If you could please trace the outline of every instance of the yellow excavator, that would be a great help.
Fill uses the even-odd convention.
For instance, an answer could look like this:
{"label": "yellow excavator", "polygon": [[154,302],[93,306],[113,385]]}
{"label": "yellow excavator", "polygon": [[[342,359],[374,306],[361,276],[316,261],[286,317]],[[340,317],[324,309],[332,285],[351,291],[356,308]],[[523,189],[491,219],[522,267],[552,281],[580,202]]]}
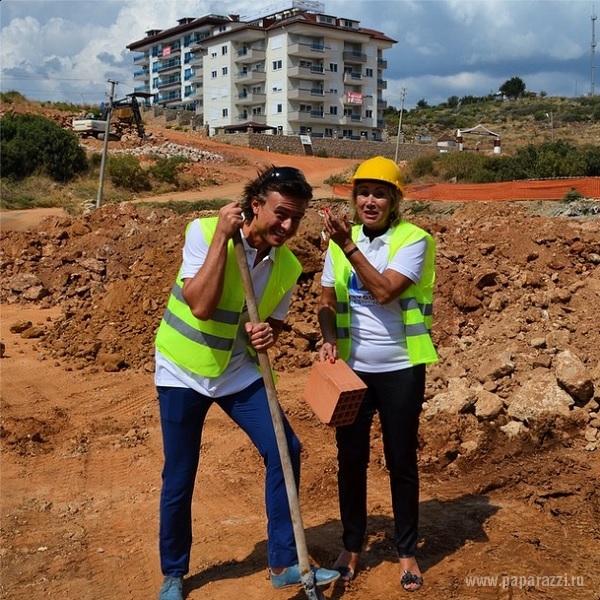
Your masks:
{"label": "yellow excavator", "polygon": [[110,112],[111,122],[111,129],[109,133],[109,139],[120,139],[124,131],[130,126],[135,124],[139,138],[143,140],[145,135],[138,98],[149,99],[154,94],[143,92],[135,92],[122,99],[113,102],[112,107],[101,105],[99,115],[89,114],[82,118],[73,119],[72,124],[73,130],[84,137],[93,136],[102,140],[106,132],[107,119]]}

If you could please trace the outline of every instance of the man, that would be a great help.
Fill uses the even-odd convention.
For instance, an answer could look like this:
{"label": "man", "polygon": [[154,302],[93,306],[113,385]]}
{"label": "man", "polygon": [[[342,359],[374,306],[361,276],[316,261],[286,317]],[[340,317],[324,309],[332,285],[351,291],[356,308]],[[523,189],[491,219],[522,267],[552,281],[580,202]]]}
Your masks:
{"label": "man", "polygon": [[[159,399],[164,452],[160,514],[159,542],[162,571],[165,577],[158,600],[182,600],[183,576],[188,573],[192,540],[191,507],[194,483],[198,467],[203,426],[208,409],[214,402],[245,431],[264,459],[266,470],[265,489],[270,577],[274,588],[283,588],[302,583],[283,471],[263,380],[256,361],[256,351],[265,351],[274,345],[281,331],[301,265],[284,243],[296,233],[313,192],[301,171],[294,168],[273,166],[259,172],[257,177],[245,186],[242,200],[222,206],[217,217],[198,219],[188,225],[183,252],[183,261],[156,337],[156,365],[155,380]],[[249,323],[244,300],[244,290],[232,239],[238,230],[241,234],[261,321],[257,324]],[[297,486],[300,472],[300,443],[284,416],[284,427]],[[340,577],[337,571],[314,568],[315,585],[327,585]]]}

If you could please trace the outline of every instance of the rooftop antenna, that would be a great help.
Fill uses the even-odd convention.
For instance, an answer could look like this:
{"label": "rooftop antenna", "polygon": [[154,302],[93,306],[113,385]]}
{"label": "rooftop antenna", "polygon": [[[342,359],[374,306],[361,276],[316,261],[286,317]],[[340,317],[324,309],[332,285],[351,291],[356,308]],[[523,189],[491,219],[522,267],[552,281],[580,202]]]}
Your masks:
{"label": "rooftop antenna", "polygon": [[590,92],[591,96],[595,96],[595,50],[596,46],[595,31],[595,24],[597,17],[594,9],[594,5],[592,5],[592,13],[591,17],[592,27],[591,55],[591,88]]}

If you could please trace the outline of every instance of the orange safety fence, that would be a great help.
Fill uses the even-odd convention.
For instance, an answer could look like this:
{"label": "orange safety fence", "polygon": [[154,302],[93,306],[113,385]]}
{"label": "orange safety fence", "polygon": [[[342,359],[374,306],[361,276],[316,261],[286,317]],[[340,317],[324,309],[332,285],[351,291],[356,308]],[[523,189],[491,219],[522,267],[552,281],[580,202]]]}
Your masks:
{"label": "orange safety fence", "polygon": [[[546,180],[527,180],[496,183],[468,184],[439,183],[406,185],[406,196],[407,200],[424,201],[453,201],[457,202],[472,201],[509,201],[532,200],[561,200],[570,190],[575,190],[587,198],[600,199],[600,177],[588,177],[584,178],[570,178]],[[333,184],[333,196],[350,197],[352,188],[351,184]]]}

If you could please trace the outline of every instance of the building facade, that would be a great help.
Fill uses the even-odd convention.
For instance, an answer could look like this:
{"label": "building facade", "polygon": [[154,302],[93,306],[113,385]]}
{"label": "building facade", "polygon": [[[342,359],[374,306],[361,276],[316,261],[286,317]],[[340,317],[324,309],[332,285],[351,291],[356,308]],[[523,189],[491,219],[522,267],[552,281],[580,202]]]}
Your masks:
{"label": "building facade", "polygon": [[213,15],[179,20],[177,28],[147,31],[146,37],[126,47],[137,54],[134,59],[134,78],[139,84],[134,91],[152,93],[154,103],[168,107],[195,110],[210,131],[262,129],[274,134],[294,135],[307,134],[316,137],[381,140],[384,127],[383,112],[386,106],[383,93],[387,86],[383,73],[388,65],[382,54],[396,42],[379,31],[362,28],[358,21],[327,15],[319,2],[293,1],[287,3],[287,8],[255,18]]}

